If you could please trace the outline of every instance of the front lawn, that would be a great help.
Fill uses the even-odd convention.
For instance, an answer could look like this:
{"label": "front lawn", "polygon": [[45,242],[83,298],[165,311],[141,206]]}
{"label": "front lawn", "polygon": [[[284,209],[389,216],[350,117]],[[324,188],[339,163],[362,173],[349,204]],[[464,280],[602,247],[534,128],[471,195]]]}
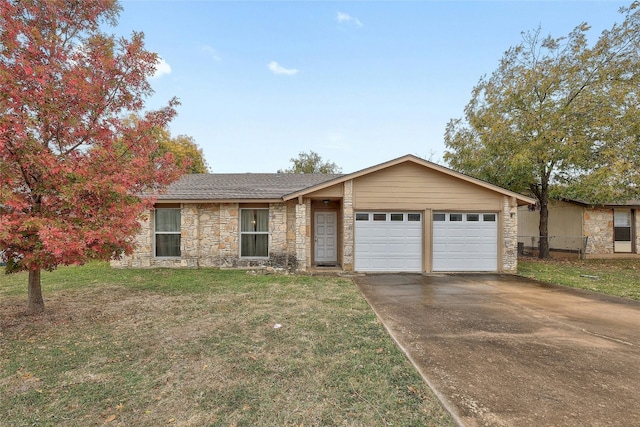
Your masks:
{"label": "front lawn", "polygon": [[450,417],[395,345],[350,280],[333,277],[250,275],[242,271],[194,270],[111,270],[106,264],[98,263],[80,267],[66,267],[42,276],[46,313],[42,316],[24,317],[27,275],[0,275],[0,425],[75,426],[79,425],[194,426],[351,426],[430,426],[453,425]]}
{"label": "front lawn", "polygon": [[640,260],[635,259],[601,260],[539,260],[530,258],[518,261],[518,274],[522,276],[536,279],[541,281],[589,290],[630,299],[640,300]]}

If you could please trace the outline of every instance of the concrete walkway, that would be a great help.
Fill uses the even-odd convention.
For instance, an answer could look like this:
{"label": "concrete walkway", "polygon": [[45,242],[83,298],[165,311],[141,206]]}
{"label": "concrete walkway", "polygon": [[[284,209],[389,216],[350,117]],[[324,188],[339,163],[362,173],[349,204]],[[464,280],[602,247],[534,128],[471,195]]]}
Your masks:
{"label": "concrete walkway", "polygon": [[547,285],[510,275],[454,275],[426,276],[405,274],[355,276],[354,280],[385,326],[458,422],[465,426],[640,426],[640,303],[582,291]]}

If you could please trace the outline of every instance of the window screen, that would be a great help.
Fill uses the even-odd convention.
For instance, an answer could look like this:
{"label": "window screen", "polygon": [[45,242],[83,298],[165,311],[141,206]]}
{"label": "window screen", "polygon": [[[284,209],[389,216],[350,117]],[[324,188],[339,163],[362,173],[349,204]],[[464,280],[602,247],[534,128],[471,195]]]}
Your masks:
{"label": "window screen", "polygon": [[627,242],[631,241],[631,210],[614,210],[614,240],[617,242]]}
{"label": "window screen", "polygon": [[155,237],[155,257],[181,257],[181,252],[180,248],[181,240],[181,213],[180,209],[174,208],[157,208],[155,211],[154,231]]}
{"label": "window screen", "polygon": [[241,257],[268,257],[269,217],[269,209],[241,209]]}

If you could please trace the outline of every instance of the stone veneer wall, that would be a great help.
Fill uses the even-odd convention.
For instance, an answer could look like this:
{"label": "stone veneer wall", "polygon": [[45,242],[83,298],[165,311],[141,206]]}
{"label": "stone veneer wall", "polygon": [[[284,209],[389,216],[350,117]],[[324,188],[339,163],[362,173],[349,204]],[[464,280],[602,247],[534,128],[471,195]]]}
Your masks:
{"label": "stone veneer wall", "polygon": [[297,249],[296,217],[296,212],[297,200],[291,200],[285,203],[286,209],[286,254],[288,257],[288,262],[289,268],[294,270],[298,268]]}
{"label": "stone veneer wall", "polygon": [[310,199],[305,199],[304,202],[306,206],[305,215],[305,219],[306,225],[305,229],[306,237],[306,244],[304,248],[305,252],[306,264],[306,268],[304,269],[311,267],[312,257],[311,251],[312,247],[311,240],[312,235],[311,230],[312,219],[311,218],[312,214],[311,201]]}
{"label": "stone veneer wall", "polygon": [[183,204],[181,211],[181,252],[182,256],[178,259],[165,259],[159,260],[167,266],[180,267],[198,267],[198,254],[200,245],[198,240],[199,234],[199,209],[197,205],[193,204]]}
{"label": "stone veneer wall", "polygon": [[219,265],[220,253],[220,247],[219,245],[221,233],[220,218],[220,208],[219,204],[202,204],[199,208],[199,225],[198,234],[199,248],[195,255],[199,259],[198,267],[216,267]]}
{"label": "stone veneer wall", "polygon": [[640,210],[635,209],[635,235],[636,239],[635,244],[636,251],[640,252]]}
{"label": "stone veneer wall", "polygon": [[342,239],[343,244],[342,257],[342,267],[344,271],[353,271],[354,267],[354,221],[353,198],[353,180],[344,181],[342,212],[342,222],[343,226]]}
{"label": "stone veneer wall", "polygon": [[134,237],[135,247],[134,253],[128,256],[124,255],[119,259],[110,261],[111,266],[117,268],[143,268],[150,267],[151,265],[153,246],[152,220],[150,213],[142,216],[139,220],[141,228],[139,233]]}
{"label": "stone veneer wall", "polygon": [[[298,266],[296,256],[290,252],[289,246],[290,242],[288,228],[290,222],[289,218],[291,211],[290,204],[280,203],[271,203],[269,217],[270,237],[269,248],[270,251],[267,265],[280,268],[285,268],[289,270],[296,270]],[[295,210],[293,216],[295,217]]]}
{"label": "stone veneer wall", "polygon": [[583,216],[583,235],[588,238],[586,254],[610,254],[614,253],[614,237],[613,214],[613,210],[609,208],[585,208]]}
{"label": "stone veneer wall", "polygon": [[219,252],[218,267],[235,267],[234,262],[239,256],[239,205],[236,203],[220,203],[220,236],[218,244]]}
{"label": "stone veneer wall", "polygon": [[502,217],[503,233],[503,241],[502,270],[506,272],[511,272],[513,273],[517,271],[517,206],[511,206],[511,202],[510,198],[505,196],[503,199],[503,213]]}
{"label": "stone veneer wall", "polygon": [[277,254],[282,254],[286,253],[287,244],[286,233],[286,217],[287,213],[285,204],[281,203],[271,203],[269,207],[269,219],[270,237],[269,248],[270,252]]}
{"label": "stone veneer wall", "polygon": [[302,201],[304,202],[295,204],[295,226],[294,228],[296,236],[295,246],[297,262],[297,269],[304,272],[310,266],[311,258],[310,250],[311,250],[310,240],[311,234],[310,226],[311,222],[311,201],[307,199]]}
{"label": "stone veneer wall", "polygon": [[270,203],[269,208],[269,258],[244,259],[240,257],[240,243],[239,216],[242,205],[236,204],[221,204],[220,227],[220,256],[216,266],[228,268],[259,267],[264,267],[268,266],[282,268],[295,269],[297,265],[296,258],[288,253],[287,227],[288,207],[283,203]]}
{"label": "stone veneer wall", "polygon": [[125,256],[118,260],[111,260],[111,266],[118,268],[180,267],[192,268],[205,267],[256,267],[269,266],[292,269],[298,266],[295,249],[296,236],[287,231],[291,215],[295,221],[295,204],[273,203],[269,206],[270,248],[269,258],[260,259],[242,259],[239,255],[240,246],[239,221],[240,205],[236,203],[224,203],[220,204],[183,204],[181,215],[181,258],[154,258],[153,253],[153,225],[152,214],[140,219],[141,231],[135,238],[137,250],[130,256]]}

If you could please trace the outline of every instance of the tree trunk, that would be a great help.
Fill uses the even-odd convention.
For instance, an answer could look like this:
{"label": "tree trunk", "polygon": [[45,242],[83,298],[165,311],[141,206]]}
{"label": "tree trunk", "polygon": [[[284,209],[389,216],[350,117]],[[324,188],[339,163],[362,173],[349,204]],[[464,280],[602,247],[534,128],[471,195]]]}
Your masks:
{"label": "tree trunk", "polygon": [[41,272],[40,268],[33,270],[29,270],[28,285],[28,295],[27,314],[30,315],[42,313],[44,310],[44,303],[42,295],[41,284]]}
{"label": "tree trunk", "polygon": [[550,257],[550,252],[548,232],[548,185],[543,183],[540,193],[540,211],[539,234],[539,252],[538,257],[541,259],[546,259]]}

